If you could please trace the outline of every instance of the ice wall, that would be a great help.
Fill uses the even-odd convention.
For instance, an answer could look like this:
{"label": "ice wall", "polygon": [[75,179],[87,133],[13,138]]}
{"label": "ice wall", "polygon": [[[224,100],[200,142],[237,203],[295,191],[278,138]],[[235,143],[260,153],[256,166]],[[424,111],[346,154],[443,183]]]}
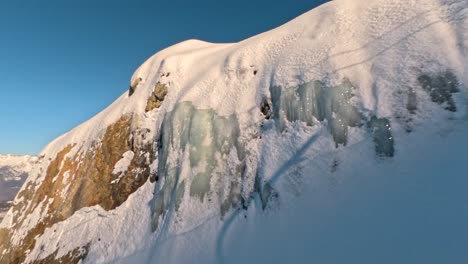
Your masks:
{"label": "ice wall", "polygon": [[314,81],[303,84],[295,88],[289,88],[285,89],[278,86],[272,86],[270,90],[272,99],[274,116],[280,123],[282,129],[285,121],[302,121],[311,126],[316,122],[320,122],[327,121],[329,130],[337,146],[340,144],[347,145],[348,128],[360,126],[363,124],[363,116],[351,102],[353,95],[354,86],[349,80],[345,79],[342,84],[335,87],[328,87],[322,82],[318,81]]}
{"label": "ice wall", "polygon": [[240,134],[239,123],[235,114],[226,117],[217,115],[212,109],[197,109],[189,102],[182,102],[177,105],[172,112],[166,114],[162,125],[159,142],[159,154],[158,177],[160,181],[156,188],[153,210],[153,230],[157,230],[169,210],[178,210],[186,194],[193,198],[197,198],[204,202],[209,202],[219,206],[222,216],[232,205],[240,203],[240,189],[245,168],[244,159],[245,155],[244,148],[238,140]]}
{"label": "ice wall", "polygon": [[316,81],[305,83],[294,88],[283,88],[279,86],[272,86],[270,90],[272,99],[273,109],[273,115],[279,124],[280,129],[284,128],[286,122],[302,121],[311,126],[318,122],[326,122],[328,129],[334,140],[336,147],[347,144],[349,127],[362,127],[365,123],[373,137],[375,147],[375,151],[378,156],[392,157],[394,154],[394,140],[391,131],[391,122],[386,118],[378,118],[374,116],[368,117],[359,111],[352,101],[356,87],[346,78],[340,85],[332,87],[326,86],[324,82]]}
{"label": "ice wall", "polygon": [[[183,102],[176,105],[173,111],[166,113],[160,130],[158,172],[159,183],[156,188],[153,209],[153,230],[157,230],[169,211],[177,212],[184,201],[188,198],[219,207],[221,217],[233,206],[240,205],[242,201],[250,199],[241,195],[245,179],[245,148],[239,141],[240,133],[239,122],[236,115],[220,116],[212,109],[196,109],[191,102]],[[311,81],[295,87],[284,88],[279,86],[270,87],[271,99],[265,99],[259,107],[266,119],[272,118],[282,131],[288,122],[302,121],[308,126],[313,126],[319,122],[326,126],[337,148],[348,144],[350,127],[361,128],[373,142],[375,154],[379,157],[387,158],[395,156],[395,140],[392,134],[392,116],[381,117],[368,110],[357,108],[359,98],[355,98],[355,93],[359,88],[345,78],[339,85],[331,86],[322,81]],[[415,90],[423,90],[428,93],[433,102],[445,105],[447,111],[456,111],[456,106],[451,94],[459,91],[458,82],[455,76],[448,71],[437,74],[426,74],[415,78],[419,86],[412,87],[407,102],[403,102],[411,116],[418,113],[418,105]],[[276,191],[268,182],[263,184],[256,182],[255,191],[260,194],[264,209],[269,196]]]}
{"label": "ice wall", "polygon": [[445,105],[445,109],[452,112],[456,112],[457,108],[454,100],[453,99],[452,94],[460,92],[459,83],[455,75],[451,71],[447,70],[447,71],[439,73],[433,74],[423,74],[418,77],[418,82],[422,87],[430,96],[432,101],[441,105]]}

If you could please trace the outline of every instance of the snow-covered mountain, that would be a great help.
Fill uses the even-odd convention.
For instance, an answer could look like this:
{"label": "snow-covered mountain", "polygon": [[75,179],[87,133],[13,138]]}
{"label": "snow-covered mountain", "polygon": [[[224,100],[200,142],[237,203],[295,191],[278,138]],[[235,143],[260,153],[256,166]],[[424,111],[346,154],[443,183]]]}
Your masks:
{"label": "snow-covered mountain", "polygon": [[233,263],[467,263],[468,226],[467,187],[468,155],[468,88],[468,2],[464,0],[340,0],[327,3],[278,28],[237,43],[219,45],[191,39],[158,52],[137,69],[130,81],[130,90],[95,117],[50,143],[41,154],[44,158],[27,179],[0,227],[0,263]]}
{"label": "snow-covered mountain", "polygon": [[0,155],[0,222],[4,215],[10,206],[10,203],[14,198],[19,189],[28,176],[32,170],[34,166],[40,162],[40,158],[35,156],[28,156],[6,155]]}

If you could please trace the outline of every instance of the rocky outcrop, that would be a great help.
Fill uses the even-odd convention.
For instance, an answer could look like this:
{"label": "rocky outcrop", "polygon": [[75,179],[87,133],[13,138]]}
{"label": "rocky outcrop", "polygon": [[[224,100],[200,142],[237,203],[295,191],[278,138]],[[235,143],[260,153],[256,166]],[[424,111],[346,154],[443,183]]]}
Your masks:
{"label": "rocky outcrop", "polygon": [[[91,148],[75,150],[76,144],[65,146],[49,164],[44,174],[44,179],[41,183],[28,182],[26,187],[19,193],[17,202],[13,207],[13,225],[10,230],[0,229],[0,252],[4,252],[0,259],[0,263],[20,263],[24,261],[26,251],[34,249],[35,243],[35,238],[43,233],[45,229],[58,222],[65,220],[78,210],[84,207],[99,205],[106,210],[111,210],[122,204],[128,197],[132,193],[147,181],[150,176],[149,164],[154,158],[154,148],[152,144],[141,144],[141,137],[145,137],[147,133],[135,127],[137,122],[132,116],[124,116],[107,128],[102,138],[94,142]],[[37,225],[31,227],[18,243],[11,243],[14,232],[29,224],[24,216],[39,211],[44,216]],[[115,172],[114,167],[127,151],[134,153],[125,171]],[[80,249],[66,258],[66,263],[77,263],[84,255],[76,252],[86,252]],[[60,263],[60,261],[50,256],[44,256],[48,259],[47,263]]]}
{"label": "rocky outcrop", "polygon": [[164,99],[168,92],[167,86],[166,85],[159,82],[155,85],[155,86],[153,91],[150,97],[148,98],[147,103],[145,110],[147,112],[148,112],[156,108],[159,108],[164,100]]}
{"label": "rocky outcrop", "polygon": [[129,89],[129,96],[132,96],[135,91],[137,87],[140,83],[142,80],[142,78],[140,77],[138,78],[137,78],[131,82]]}

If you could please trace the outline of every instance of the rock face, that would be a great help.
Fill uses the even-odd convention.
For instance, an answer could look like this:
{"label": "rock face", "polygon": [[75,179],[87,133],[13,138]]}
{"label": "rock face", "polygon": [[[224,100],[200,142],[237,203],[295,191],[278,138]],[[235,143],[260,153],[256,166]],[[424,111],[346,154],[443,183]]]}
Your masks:
{"label": "rock face", "polygon": [[153,91],[151,95],[148,99],[145,111],[148,112],[156,108],[159,108],[164,100],[168,92],[168,89],[166,85],[159,82],[155,85],[155,86]]}
{"label": "rock face", "polygon": [[[41,154],[42,158],[32,170],[0,226],[0,263],[109,263],[121,261],[128,263],[192,263],[194,258],[204,263],[243,263],[236,258],[256,259],[260,263],[271,263],[270,254],[282,258],[283,248],[266,253],[262,250],[252,252],[252,248],[280,245],[293,252],[287,256],[317,256],[303,248],[324,230],[311,230],[316,226],[325,226],[330,219],[320,214],[354,211],[345,206],[325,210],[334,198],[349,201],[379,201],[372,196],[364,198],[352,196],[362,191],[357,184],[346,187],[354,178],[372,175],[372,179],[395,172],[394,179],[402,174],[407,182],[412,177],[406,172],[424,172],[424,179],[438,179],[437,170],[431,170],[412,156],[420,146],[434,160],[443,159],[421,142],[436,142],[442,133],[448,139],[459,129],[468,129],[466,125],[468,93],[465,69],[468,51],[468,3],[462,0],[432,1],[405,0],[343,1],[331,2],[292,21],[277,29],[235,44],[213,44],[195,40],[189,40],[159,52],[142,64],[132,77],[129,92],[93,118],[50,143]],[[466,148],[449,145],[458,151],[448,163],[453,175],[463,174],[459,160],[466,156]],[[402,213],[391,213],[393,217],[406,217],[416,210],[406,208]],[[363,248],[375,246],[374,238],[360,241]],[[403,198],[392,196],[386,205],[393,206]],[[361,211],[357,210],[349,222],[354,223]],[[285,241],[275,242],[276,231]],[[305,259],[289,259],[281,262],[300,262]],[[248,249],[248,254],[236,254],[241,249]],[[342,221],[329,230],[338,230]],[[285,230],[277,229],[290,221]],[[381,208],[376,203],[369,211]],[[232,259],[223,259],[230,252]],[[372,222],[365,228],[377,226]],[[409,219],[398,219],[404,224]]]}
{"label": "rock face", "polygon": [[[38,224],[31,228],[20,244],[13,244],[7,243],[1,245],[0,251],[6,250],[9,257],[1,260],[6,263],[24,262],[24,252],[33,248],[35,244],[34,237],[43,233],[45,229],[69,217],[78,210],[84,207],[98,205],[107,210],[111,210],[122,204],[128,197],[132,193],[148,180],[150,173],[150,161],[154,159],[154,144],[141,144],[138,140],[146,135],[135,127],[135,121],[132,116],[124,116],[116,122],[108,126],[103,136],[96,141],[87,149],[76,149],[76,144],[66,146],[52,159],[43,173],[44,177],[43,181],[39,184],[28,181],[16,198],[22,201],[14,204],[11,211],[19,213],[11,220],[14,222],[13,229],[23,226],[27,218],[22,218],[21,215],[29,215],[38,209],[43,211],[44,216]],[[122,159],[125,152],[130,152],[134,154],[123,171],[114,174],[114,166]],[[86,255],[86,250],[76,250],[64,259],[75,262]],[[10,240],[9,235],[4,233],[3,238],[7,237],[6,241]]]}
{"label": "rock face", "polygon": [[129,96],[132,96],[135,91],[137,87],[140,83],[142,80],[142,78],[138,78],[134,80],[133,80],[130,85],[129,90]]}

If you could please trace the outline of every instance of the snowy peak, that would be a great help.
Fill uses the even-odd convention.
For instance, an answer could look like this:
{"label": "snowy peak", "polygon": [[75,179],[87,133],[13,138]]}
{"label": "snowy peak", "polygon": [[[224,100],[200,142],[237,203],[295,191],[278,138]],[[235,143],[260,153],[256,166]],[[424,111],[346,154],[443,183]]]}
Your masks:
{"label": "snowy peak", "polygon": [[[98,115],[50,143],[41,154],[45,157],[33,169],[0,227],[0,263],[42,262],[53,263],[103,263],[121,261],[132,263],[192,263],[194,258],[206,263],[245,262],[250,256],[235,253],[237,249],[252,252],[252,247],[288,246],[294,256],[318,256],[309,250],[298,251],[317,237],[309,222],[314,220],[319,227],[328,221],[319,213],[312,215],[303,212],[337,212],[336,208],[327,208],[347,196],[359,201],[374,201],[370,191],[352,181],[382,177],[388,181],[401,175],[411,179],[424,172],[425,178],[438,183],[440,170],[426,168],[425,160],[440,160],[444,152],[432,151],[426,142],[452,149],[457,153],[448,163],[456,176],[460,173],[467,150],[456,143],[467,129],[468,2],[461,0],[397,0],[343,1],[330,2],[305,14],[278,28],[237,43],[213,44],[192,39],[160,51],[141,65],[130,80],[130,90]],[[281,233],[288,243],[274,241],[273,234],[288,221],[297,222]],[[253,256],[259,263],[270,262],[266,254]],[[286,263],[280,249],[269,253]],[[427,155],[424,160],[415,158],[418,152]]]}

